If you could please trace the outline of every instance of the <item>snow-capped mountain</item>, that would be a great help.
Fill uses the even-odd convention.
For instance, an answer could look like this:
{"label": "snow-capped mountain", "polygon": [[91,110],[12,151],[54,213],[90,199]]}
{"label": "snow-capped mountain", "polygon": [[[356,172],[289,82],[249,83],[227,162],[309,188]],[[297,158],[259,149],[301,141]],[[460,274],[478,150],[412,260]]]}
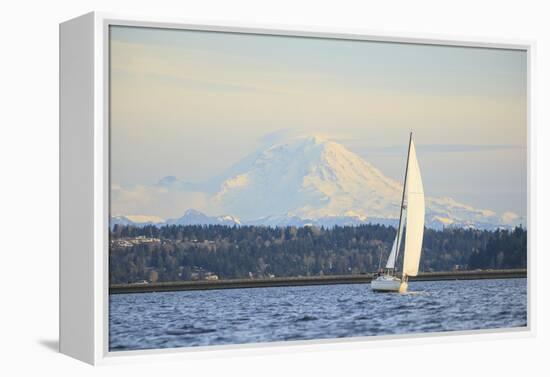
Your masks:
{"label": "snow-capped mountain", "polygon": [[209,216],[199,211],[193,209],[189,209],[179,218],[165,220],[159,217],[151,216],[134,215],[120,216],[112,216],[110,224],[112,228],[115,225],[129,225],[141,227],[141,226],[154,225],[160,226],[169,225],[216,225],[237,226],[242,225],[240,220],[233,216],[228,215],[220,216]]}
{"label": "snow-capped mountain", "polygon": [[[340,144],[317,136],[298,137],[285,143],[274,145],[257,154],[256,159],[240,171],[224,180],[212,199],[228,212],[248,221],[255,219],[257,223],[277,224],[298,223],[297,218],[306,223],[329,224],[356,224],[374,222],[392,224],[397,220],[402,190],[402,184],[386,176],[377,168]],[[488,227],[517,225],[523,220],[513,213],[497,214],[491,210],[477,209],[449,198],[427,197],[426,224],[431,227],[458,226]]]}
{"label": "snow-capped mountain", "polygon": [[275,145],[263,151],[247,169],[228,178],[222,182],[218,192],[214,194],[213,200],[228,212],[247,220],[282,214],[302,218],[316,219],[329,216],[378,217],[396,216],[399,212],[400,194],[400,184],[386,177],[376,168],[339,144],[317,136],[297,138],[287,143]]}
{"label": "snow-capped mountain", "polygon": [[[198,224],[294,226],[316,225],[325,226],[379,223],[394,225],[397,221],[402,191],[402,184],[386,176],[377,168],[340,144],[318,136],[302,136],[266,147],[244,158],[223,174],[201,183],[192,183],[181,181],[174,177],[165,177],[156,185],[163,190],[173,190],[199,192],[206,194],[213,208],[218,208],[220,213],[228,213],[232,216],[210,216],[195,210],[189,210],[179,219],[168,220],[165,224]],[[426,197],[426,226],[437,228],[447,226],[488,228],[517,225],[525,221],[514,213],[508,212],[500,215],[490,210],[475,208],[448,198]]]}
{"label": "snow-capped mountain", "polygon": [[165,220],[157,216],[135,215],[114,215],[116,216],[111,216],[110,223],[111,226],[117,225],[137,225],[141,226],[152,225],[159,225],[164,224]]}
{"label": "snow-capped mountain", "polygon": [[241,221],[237,217],[229,215],[217,216],[209,216],[199,211],[192,209],[188,209],[181,218],[173,219],[168,219],[165,225],[223,225],[230,226],[241,225]]}

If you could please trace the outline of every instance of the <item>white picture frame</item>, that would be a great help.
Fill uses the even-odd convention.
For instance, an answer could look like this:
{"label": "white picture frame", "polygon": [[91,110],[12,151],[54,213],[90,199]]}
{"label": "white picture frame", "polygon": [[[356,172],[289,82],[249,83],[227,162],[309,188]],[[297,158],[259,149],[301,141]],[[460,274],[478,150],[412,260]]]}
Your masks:
{"label": "white picture frame", "polygon": [[532,267],[536,257],[532,242],[532,233],[528,238],[528,328],[469,331],[440,334],[422,334],[287,342],[138,351],[108,352],[108,227],[109,205],[109,80],[108,30],[110,25],[118,25],[229,32],[360,40],[523,50],[527,52],[528,70],[528,201],[527,228],[534,229],[533,157],[534,153],[532,114],[532,57],[535,46],[533,41],[501,40],[444,36],[370,32],[362,30],[227,23],[206,22],[202,25],[181,20],[139,17],[93,12],[60,24],[60,352],[91,364],[102,364],[153,358],[172,358],[259,353],[274,352],[290,352],[297,346],[313,349],[367,347],[411,342],[458,341],[462,339],[497,339],[518,336],[534,336],[535,322],[533,306],[535,271]]}

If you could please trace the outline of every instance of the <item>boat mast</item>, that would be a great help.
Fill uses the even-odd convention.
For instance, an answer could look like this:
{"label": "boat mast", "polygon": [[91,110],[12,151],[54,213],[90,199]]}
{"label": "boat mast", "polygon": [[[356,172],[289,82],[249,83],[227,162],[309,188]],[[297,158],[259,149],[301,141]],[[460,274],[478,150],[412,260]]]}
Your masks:
{"label": "boat mast", "polygon": [[406,167],[404,179],[402,196],[401,207],[399,221],[397,231],[396,251],[395,255],[394,266],[394,271],[396,266],[400,245],[400,232],[402,221],[404,205],[406,186],[408,169],[410,153],[410,149],[412,140],[412,132],[410,132],[410,137],[409,141],[407,159],[406,163]]}

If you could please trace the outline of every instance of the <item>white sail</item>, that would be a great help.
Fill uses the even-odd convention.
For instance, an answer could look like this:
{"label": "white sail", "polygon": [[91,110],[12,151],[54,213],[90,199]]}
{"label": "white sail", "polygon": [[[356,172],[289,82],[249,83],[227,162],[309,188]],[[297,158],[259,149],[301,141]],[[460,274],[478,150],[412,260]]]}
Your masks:
{"label": "white sail", "polygon": [[[386,268],[389,269],[394,269],[397,259],[399,248],[400,243],[401,244],[403,229],[403,222],[401,222],[400,227],[400,228],[397,233],[395,238],[393,244],[389,257],[386,264]],[[398,241],[399,239],[399,246],[398,244],[397,246]]]}
{"label": "white sail", "polygon": [[424,228],[425,206],[423,187],[420,170],[413,141],[411,140],[409,159],[406,181],[407,211],[405,245],[403,265],[403,273],[409,276],[416,276],[418,272],[422,245]]}

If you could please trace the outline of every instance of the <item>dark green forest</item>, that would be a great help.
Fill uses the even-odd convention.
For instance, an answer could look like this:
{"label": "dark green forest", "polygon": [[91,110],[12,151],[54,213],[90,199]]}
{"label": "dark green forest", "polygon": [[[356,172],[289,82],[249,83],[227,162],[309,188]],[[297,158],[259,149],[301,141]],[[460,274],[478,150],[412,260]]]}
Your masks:
{"label": "dark green forest", "polygon": [[[381,258],[385,262],[395,235],[395,228],[382,225],[365,225],[349,227],[320,228],[316,227],[295,227],[277,228],[248,226],[230,227],[217,225],[201,226],[153,226],[137,227],[115,225],[110,234],[110,284],[129,283],[141,281],[175,281],[182,280],[280,277],[357,274],[374,272],[378,269]],[[512,230],[487,230],[463,229],[425,230],[420,271],[449,271],[457,269],[492,269],[525,268],[527,263],[527,230],[519,227]]]}

